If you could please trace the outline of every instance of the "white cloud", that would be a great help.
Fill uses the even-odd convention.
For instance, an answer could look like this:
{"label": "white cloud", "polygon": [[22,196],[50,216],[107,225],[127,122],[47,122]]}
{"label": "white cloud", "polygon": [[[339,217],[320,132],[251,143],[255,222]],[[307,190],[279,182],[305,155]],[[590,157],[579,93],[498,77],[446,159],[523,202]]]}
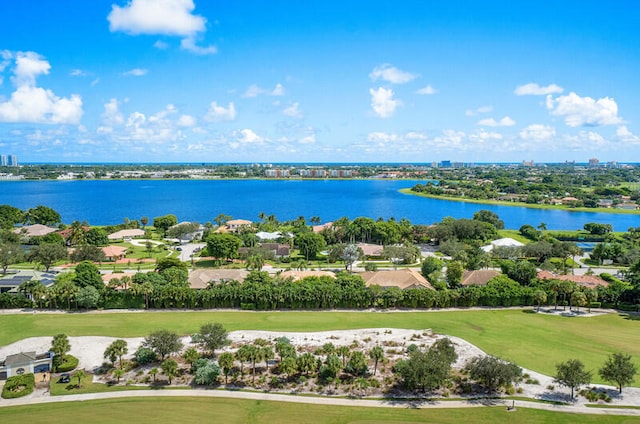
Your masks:
{"label": "white cloud", "polygon": [[242,129],[244,130],[233,132],[239,142],[244,144],[259,143],[264,140],[259,136],[251,129]]}
{"label": "white cloud", "polygon": [[402,101],[393,98],[393,90],[380,87],[377,90],[371,89],[369,91],[371,95],[371,105],[376,115],[383,118],[387,118],[392,116],[397,107],[402,105]]}
{"label": "white cloud", "polygon": [[49,63],[36,53],[32,52],[20,52],[15,55],[3,51],[2,58],[15,58],[15,66],[13,73],[12,81],[16,88],[8,101],[0,103],[0,122],[24,122],[54,124],[78,124],[83,114],[82,101],[79,95],[74,94],[67,98],[62,98],[55,95],[52,90],[36,87],[36,76],[43,74],[48,74],[51,67]]}
{"label": "white cloud", "polygon": [[180,43],[182,49],[186,50],[198,55],[205,55],[214,54],[218,51],[216,46],[210,45],[206,47],[198,46],[194,38],[190,37],[191,38],[186,38],[181,40],[181,45]]}
{"label": "white cloud", "polygon": [[13,83],[17,86],[27,85],[31,86],[35,85],[36,77],[42,74],[48,74],[51,67],[48,61],[44,60],[40,55],[34,52],[18,52],[15,58],[15,64],[14,75],[12,78]]}
{"label": "white cloud", "polygon": [[83,77],[88,75],[89,74],[85,71],[80,69],[73,69],[70,73],[71,76],[78,76]]}
{"label": "white cloud", "polygon": [[369,75],[372,81],[383,80],[395,84],[402,84],[407,83],[415,79],[417,75],[406,72],[399,69],[390,64],[386,63],[379,66],[375,67]]}
{"label": "white cloud", "polygon": [[244,94],[241,96],[244,98],[252,98],[256,97],[264,92],[265,91],[258,86],[259,85],[253,84],[252,85],[248,87]]}
{"label": "white cloud", "polygon": [[153,46],[158,49],[161,50],[165,50],[169,48],[169,44],[163,41],[159,40],[157,40],[154,44]]}
{"label": "white cloud", "polygon": [[104,111],[102,115],[102,119],[105,125],[109,126],[120,125],[124,124],[124,118],[123,114],[119,111],[119,103],[117,99],[113,98],[108,102],[104,104]]}
{"label": "white cloud", "polygon": [[494,127],[503,127],[514,126],[516,123],[513,119],[507,116],[506,116],[501,119],[497,121],[493,118],[489,118],[483,119],[478,122],[478,125]]}
{"label": "white cloud", "polygon": [[546,126],[541,124],[533,124],[528,126],[521,130],[519,134],[522,139],[536,141],[544,141],[548,140],[552,138],[556,135],[556,131],[554,127],[550,126]]}
{"label": "white cloud", "polygon": [[177,122],[177,125],[183,127],[191,127],[197,124],[196,118],[192,116],[184,114],[185,115],[181,115]]}
{"label": "white cloud", "polygon": [[233,102],[230,102],[226,108],[219,106],[215,101],[211,103],[208,111],[204,118],[207,121],[215,122],[226,121],[231,121],[235,120],[236,116],[236,111]]}
{"label": "white cloud", "polygon": [[285,95],[285,90],[282,84],[278,83],[271,92],[270,95],[275,96],[281,96]]}
{"label": "white cloud", "polygon": [[288,116],[296,118],[303,118],[304,114],[300,111],[298,102],[296,102],[291,105],[283,110],[283,113]]}
{"label": "white cloud", "polygon": [[565,90],[563,88],[555,84],[551,84],[547,86],[541,86],[535,83],[529,83],[516,87],[513,93],[520,96],[525,95],[539,95],[558,94],[563,92]]}
{"label": "white cloud", "polygon": [[622,125],[617,128],[616,132],[616,136],[621,140],[627,142],[636,143],[640,142],[640,136],[634,134],[628,129],[626,125]]}
{"label": "white cloud", "polygon": [[468,116],[475,116],[479,114],[481,114],[488,113],[493,111],[493,107],[491,106],[482,106],[475,109],[469,109],[465,111],[465,115]]}
{"label": "white cloud", "polygon": [[157,34],[174,35],[187,37],[199,32],[205,31],[206,18],[191,14],[195,7],[193,0],[130,0],[124,8],[113,4],[111,12],[107,18],[110,24],[110,32],[120,31],[135,35],[140,34]]}
{"label": "white cloud", "polygon": [[554,99],[549,95],[546,100],[546,104],[547,108],[552,115],[564,117],[566,125],[571,127],[586,126],[590,126],[613,125],[622,123],[622,119],[617,115],[618,111],[618,106],[614,99],[607,97],[596,100],[590,97],[581,97],[572,91],[569,95],[559,97]]}
{"label": "white cloud", "polygon": [[410,131],[412,132],[407,132],[405,135],[405,139],[410,140],[427,140],[428,138],[426,134],[420,132]]}
{"label": "white cloud", "polygon": [[[206,32],[206,20],[203,16],[193,14],[195,7],[193,0],[131,0],[124,6],[112,5],[112,9],[107,18],[110,24],[110,31],[114,32],[121,31],[132,35],[147,34],[153,35],[157,34],[182,37],[181,48],[200,55],[216,53],[216,46],[201,47],[196,45],[197,35]],[[164,44],[155,43],[155,48],[163,48]]]}
{"label": "white cloud", "polygon": [[370,132],[367,137],[367,141],[371,142],[382,143],[386,143],[396,141],[401,138],[397,134],[381,132]]}
{"label": "white cloud", "polygon": [[285,90],[282,84],[279,83],[271,90],[264,89],[259,86],[255,84],[250,85],[242,95],[241,97],[246,98],[254,98],[258,96],[263,94],[267,94],[273,96],[282,96],[285,94]]}
{"label": "white cloud", "polygon": [[138,77],[146,75],[149,71],[146,69],[139,68],[135,68],[128,71],[122,73],[123,76],[133,76]]}
{"label": "white cloud", "polygon": [[430,84],[420,89],[416,92],[417,94],[426,95],[432,95],[437,93],[437,89],[433,88]]}
{"label": "white cloud", "polygon": [[315,134],[311,134],[301,138],[298,142],[301,144],[314,144],[316,141],[316,136]]}

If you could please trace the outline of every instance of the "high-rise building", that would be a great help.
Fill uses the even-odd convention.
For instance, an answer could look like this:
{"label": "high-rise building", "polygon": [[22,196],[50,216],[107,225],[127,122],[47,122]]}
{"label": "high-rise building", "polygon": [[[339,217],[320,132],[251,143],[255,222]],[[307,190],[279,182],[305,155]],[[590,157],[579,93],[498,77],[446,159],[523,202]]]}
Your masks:
{"label": "high-rise building", "polygon": [[591,158],[590,160],[589,158],[588,165],[590,167],[598,167],[599,165],[599,160],[596,158]]}
{"label": "high-rise building", "polygon": [[18,165],[18,159],[17,155],[9,155],[8,162],[8,166],[13,166],[17,167]]}
{"label": "high-rise building", "polygon": [[8,160],[7,155],[0,155],[0,166],[7,166],[8,162]]}

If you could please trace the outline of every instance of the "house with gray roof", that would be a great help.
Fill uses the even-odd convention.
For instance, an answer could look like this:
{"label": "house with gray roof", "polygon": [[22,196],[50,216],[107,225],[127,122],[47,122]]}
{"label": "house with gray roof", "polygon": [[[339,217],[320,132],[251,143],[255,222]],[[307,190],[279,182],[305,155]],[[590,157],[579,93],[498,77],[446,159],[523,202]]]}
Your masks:
{"label": "house with gray roof", "polygon": [[0,380],[3,380],[13,376],[30,373],[49,372],[52,368],[53,353],[49,352],[38,354],[34,351],[22,352],[7,356],[4,361],[0,361]]}

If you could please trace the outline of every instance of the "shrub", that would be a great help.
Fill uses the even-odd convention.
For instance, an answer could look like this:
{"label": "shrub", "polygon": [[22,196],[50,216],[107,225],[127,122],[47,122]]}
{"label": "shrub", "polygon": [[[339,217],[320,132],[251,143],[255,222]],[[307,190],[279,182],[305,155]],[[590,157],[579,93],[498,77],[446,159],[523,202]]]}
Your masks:
{"label": "shrub", "polygon": [[32,373],[9,377],[6,382],[2,391],[2,398],[7,399],[12,399],[22,397],[32,393],[34,391],[35,383],[35,378],[33,373]]}
{"label": "shrub", "polygon": [[157,361],[157,357],[156,353],[152,350],[148,348],[144,347],[140,347],[134,354],[136,362],[140,365],[145,365]]}
{"label": "shrub", "polygon": [[66,354],[62,356],[62,363],[57,366],[57,372],[68,372],[74,370],[78,365],[79,359],[71,355],[67,354]]}

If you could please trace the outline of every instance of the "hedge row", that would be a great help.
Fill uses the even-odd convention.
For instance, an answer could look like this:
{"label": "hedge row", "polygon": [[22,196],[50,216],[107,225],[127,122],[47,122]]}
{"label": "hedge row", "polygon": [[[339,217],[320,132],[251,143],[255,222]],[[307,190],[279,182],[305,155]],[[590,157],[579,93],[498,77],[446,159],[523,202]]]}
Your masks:
{"label": "hedge row", "polygon": [[22,397],[30,394],[34,391],[35,385],[35,377],[33,373],[14,376],[8,378],[2,391],[2,398],[7,399],[12,399]]}
{"label": "hedge row", "polygon": [[64,354],[62,358],[62,362],[56,367],[57,372],[68,372],[73,370],[77,367],[79,362],[78,358],[68,354]]}

